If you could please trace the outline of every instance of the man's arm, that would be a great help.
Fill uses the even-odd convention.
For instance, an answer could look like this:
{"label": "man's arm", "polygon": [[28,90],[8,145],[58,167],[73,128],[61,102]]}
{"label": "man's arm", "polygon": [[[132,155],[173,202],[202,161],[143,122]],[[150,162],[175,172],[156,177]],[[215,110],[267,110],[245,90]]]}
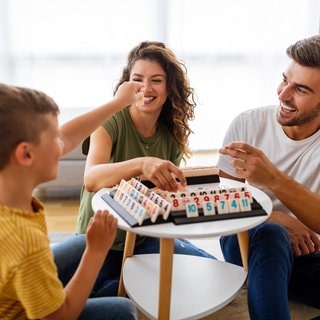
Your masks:
{"label": "man's arm", "polygon": [[281,202],[285,204],[287,208],[297,216],[303,223],[316,232],[320,234],[320,195],[312,192],[282,172],[279,172],[279,175],[274,184],[268,187],[276,196]]}
{"label": "man's arm", "polygon": [[302,185],[297,182],[281,171],[276,168],[261,150],[242,142],[233,142],[220,150],[220,154],[232,156],[232,164],[235,168],[235,173],[250,183],[267,188],[272,191],[279,200],[306,225],[317,233],[320,233],[320,195],[312,192]]}

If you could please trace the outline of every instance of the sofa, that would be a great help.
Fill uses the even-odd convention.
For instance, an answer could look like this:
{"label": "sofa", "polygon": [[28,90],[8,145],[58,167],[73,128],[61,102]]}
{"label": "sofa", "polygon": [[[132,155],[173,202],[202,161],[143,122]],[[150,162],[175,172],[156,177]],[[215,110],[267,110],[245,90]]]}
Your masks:
{"label": "sofa", "polygon": [[49,198],[56,197],[62,198],[69,197],[78,197],[80,193],[81,186],[83,185],[83,179],[86,157],[82,152],[82,147],[80,144],[79,146],[67,154],[62,157],[59,162],[57,179],[43,183],[38,186],[35,191],[35,195],[39,197]]}

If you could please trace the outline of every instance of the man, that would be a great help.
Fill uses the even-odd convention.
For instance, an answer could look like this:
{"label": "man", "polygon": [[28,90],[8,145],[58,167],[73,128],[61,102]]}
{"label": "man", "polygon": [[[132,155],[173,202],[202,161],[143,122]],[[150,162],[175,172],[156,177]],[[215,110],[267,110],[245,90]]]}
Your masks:
{"label": "man", "polygon": [[[248,282],[248,297],[249,311],[251,319],[290,319],[288,297],[320,309],[319,289],[320,285],[320,241],[318,235],[320,231],[320,159],[319,155],[320,145],[320,35],[296,42],[286,50],[291,61],[283,75],[283,79],[278,88],[279,106],[272,106],[246,111],[235,118],[226,134],[218,163],[222,177],[249,182],[267,193],[273,201],[273,211],[267,222],[249,231],[250,240]],[[221,237],[221,247],[226,260],[241,265],[241,260],[236,236]]]}

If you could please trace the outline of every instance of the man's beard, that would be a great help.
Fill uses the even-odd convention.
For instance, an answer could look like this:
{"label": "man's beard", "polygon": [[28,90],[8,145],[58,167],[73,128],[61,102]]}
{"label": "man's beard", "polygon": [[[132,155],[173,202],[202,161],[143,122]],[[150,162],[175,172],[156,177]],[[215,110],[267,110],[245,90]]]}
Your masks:
{"label": "man's beard", "polygon": [[295,117],[291,118],[288,119],[282,116],[280,111],[281,107],[285,105],[286,104],[280,103],[280,104],[277,115],[277,120],[281,126],[298,126],[303,125],[314,120],[315,119],[320,116],[320,104],[319,104],[312,109],[306,112],[302,113]]}

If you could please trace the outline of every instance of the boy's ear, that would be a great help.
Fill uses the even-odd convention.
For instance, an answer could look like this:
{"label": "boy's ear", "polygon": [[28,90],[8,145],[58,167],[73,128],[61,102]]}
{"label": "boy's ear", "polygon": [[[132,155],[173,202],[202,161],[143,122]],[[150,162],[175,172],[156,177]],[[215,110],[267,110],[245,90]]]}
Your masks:
{"label": "boy's ear", "polygon": [[33,160],[33,156],[32,149],[29,143],[25,142],[19,143],[15,150],[14,153],[17,162],[18,162],[22,165],[27,166],[31,165]]}

